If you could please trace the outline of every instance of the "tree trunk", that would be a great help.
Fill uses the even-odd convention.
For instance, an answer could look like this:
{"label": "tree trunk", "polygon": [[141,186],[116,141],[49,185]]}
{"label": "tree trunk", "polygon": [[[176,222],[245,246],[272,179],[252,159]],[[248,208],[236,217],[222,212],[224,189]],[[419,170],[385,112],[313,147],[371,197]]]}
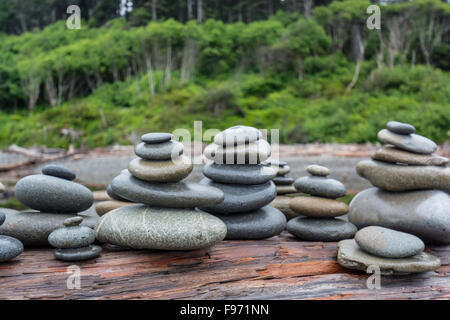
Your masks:
{"label": "tree trunk", "polygon": [[298,79],[301,80],[302,80],[304,76],[303,69],[303,58],[299,55],[297,58],[297,65]]}
{"label": "tree trunk", "polygon": [[274,13],[273,0],[267,0],[268,2],[268,15],[269,17],[273,15]]}
{"label": "tree trunk", "polygon": [[304,0],[304,13],[307,19],[308,19],[312,16],[311,15],[313,4],[313,0]]}
{"label": "tree trunk", "polygon": [[172,49],[170,41],[169,41],[167,49],[166,65],[165,72],[165,86],[166,88],[169,87],[171,79],[172,60]]}
{"label": "tree trunk", "polygon": [[242,22],[243,20],[243,14],[242,9],[243,5],[241,1],[238,5],[238,22]]}
{"label": "tree trunk", "polygon": [[155,88],[153,76],[151,60],[151,57],[149,53],[146,53],[145,55],[145,59],[147,70],[148,79],[149,89],[151,99],[153,99],[155,94]]}
{"label": "tree trunk", "polygon": [[157,21],[157,0],[152,0],[152,21]]}
{"label": "tree trunk", "polygon": [[352,89],[356,84],[358,80],[361,66],[364,56],[365,47],[362,39],[360,26],[356,24],[351,27],[353,28],[352,29],[353,37],[355,41],[357,49],[355,47],[355,51],[357,51],[358,57],[357,55],[357,60],[353,77],[351,81],[346,88],[345,93],[346,96]]}
{"label": "tree trunk", "polygon": [[187,12],[188,20],[194,19],[193,18],[193,0],[187,0]]}
{"label": "tree trunk", "polygon": [[201,0],[197,0],[197,20],[200,24],[203,20],[203,1]]}
{"label": "tree trunk", "polygon": [[54,83],[53,78],[51,74],[50,74],[46,77],[45,82],[45,90],[51,107],[55,107],[57,104],[57,96],[56,89]]}

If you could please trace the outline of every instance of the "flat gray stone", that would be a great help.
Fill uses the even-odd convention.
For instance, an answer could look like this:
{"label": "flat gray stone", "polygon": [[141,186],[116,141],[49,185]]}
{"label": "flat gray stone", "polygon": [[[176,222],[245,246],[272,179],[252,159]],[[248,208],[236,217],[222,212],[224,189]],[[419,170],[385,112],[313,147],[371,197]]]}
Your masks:
{"label": "flat gray stone", "polygon": [[355,235],[355,240],[361,249],[362,249],[368,253],[378,256],[388,258],[403,258],[413,256],[421,253],[424,249],[424,244],[421,239],[413,235],[378,226],[369,226],[358,231]]}
{"label": "flat gray stone", "polygon": [[396,121],[389,121],[386,126],[389,131],[399,134],[406,135],[410,134],[415,133],[416,130],[415,127],[409,124]]}
{"label": "flat gray stone", "polygon": [[450,161],[448,158],[443,157],[432,154],[428,155],[414,153],[398,149],[392,146],[384,146],[378,150],[372,155],[372,159],[392,163],[399,163],[411,165],[436,166],[442,166],[448,164]]}
{"label": "flat gray stone", "polygon": [[19,255],[24,251],[24,247],[22,243],[18,239],[12,238],[14,237],[0,235],[0,262],[3,262],[8,261],[14,258]]}
{"label": "flat gray stone", "polygon": [[64,261],[82,261],[96,258],[100,256],[102,248],[96,245],[89,245],[91,246],[81,248],[63,249],[54,249],[54,255],[56,259]]}
{"label": "flat gray stone", "polygon": [[272,179],[272,180],[277,186],[280,185],[292,185],[294,183],[294,179],[289,177],[282,177],[278,176]]}
{"label": "flat gray stone", "polygon": [[437,146],[434,142],[427,138],[420,135],[415,134],[405,135],[401,135],[390,131],[386,129],[382,129],[382,130],[378,132],[378,139],[384,143],[393,145],[400,149],[412,152],[423,154],[430,154],[436,151]]}
{"label": "flat gray stone", "polygon": [[[109,184],[106,190],[108,196],[114,200],[122,202],[129,202],[129,200],[123,198],[116,194],[112,189],[110,184]],[[123,171],[121,172],[129,175],[130,174],[128,170],[125,170],[125,172]]]}
{"label": "flat gray stone", "polygon": [[222,146],[231,146],[236,145],[247,144],[259,140],[262,136],[261,131],[255,128],[247,126],[237,125],[239,126],[234,126],[227,129],[221,132],[214,137],[214,144]]}
{"label": "flat gray stone", "polygon": [[83,211],[89,208],[93,203],[93,194],[89,189],[79,184],[69,181],[51,176],[43,175],[30,175],[18,181],[14,189],[15,194],[18,200],[23,204],[33,209],[45,212],[58,213],[75,213]]}
{"label": "flat gray stone", "polygon": [[67,248],[80,248],[88,246],[95,242],[95,231],[89,227],[83,226],[72,226],[70,227],[65,227],[54,230],[48,237],[48,241],[53,247],[58,248],[66,249]]}
{"label": "flat gray stone", "polygon": [[63,166],[57,165],[47,165],[43,167],[42,172],[45,175],[53,176],[56,177],[71,181],[75,179],[76,177],[75,173],[74,173],[69,169]]}
{"label": "flat gray stone", "polygon": [[149,133],[148,133],[141,136],[141,141],[145,143],[152,144],[156,144],[163,143],[169,141],[173,138],[173,135],[169,133],[153,132]]}
{"label": "flat gray stone", "polygon": [[330,170],[326,167],[314,164],[312,165],[307,166],[306,171],[310,174],[314,176],[320,176],[325,177],[329,175],[330,174]]}
{"label": "flat gray stone", "polygon": [[354,239],[340,241],[338,244],[338,251],[337,260],[340,265],[346,268],[360,270],[367,272],[368,266],[378,266],[382,275],[398,275],[430,271],[435,270],[440,267],[440,259],[424,252],[414,256],[405,258],[384,258],[375,256],[363,251],[358,245]]}
{"label": "flat gray stone", "polygon": [[218,204],[210,206],[198,206],[203,210],[212,213],[239,213],[253,211],[263,207],[270,203],[276,196],[276,189],[273,182],[269,181],[263,184],[251,185],[225,184],[217,183],[207,178],[205,178],[200,181],[201,184],[220,189],[224,194],[224,201]]}
{"label": "flat gray stone", "polygon": [[221,220],[207,213],[191,209],[184,209],[151,207],[139,204],[124,207],[114,210],[102,216],[96,229],[96,234],[99,241],[130,248],[139,249],[184,250],[191,250],[209,247],[224,239],[226,232],[226,226]]}
{"label": "flat gray stone", "polygon": [[140,180],[128,174],[121,174],[111,181],[112,190],[121,197],[133,202],[146,204],[154,206],[177,208],[191,208],[201,206],[218,204],[223,200],[224,196],[220,190],[196,183],[189,182],[165,183],[153,183]]}
{"label": "flat gray stone", "polygon": [[210,163],[204,166],[203,170],[203,174],[207,177],[216,182],[228,184],[247,184],[249,185],[266,183],[276,176],[276,172],[273,168],[261,165],[244,165],[230,165]]}
{"label": "flat gray stone", "polygon": [[297,179],[294,183],[295,188],[300,192],[316,196],[329,198],[333,198],[333,199],[345,196],[346,192],[345,186],[340,182],[334,179],[324,177],[314,176],[305,176]]}
{"label": "flat gray stone", "polygon": [[301,240],[308,241],[321,241],[328,242],[339,241],[345,239],[353,238],[358,229],[353,224],[343,220],[335,218],[327,219],[305,218],[301,217],[297,217],[290,220],[287,224],[287,231]]}
{"label": "flat gray stone", "polygon": [[385,190],[392,191],[404,191],[426,189],[437,189],[450,191],[450,167],[434,166],[428,166],[398,165],[372,160],[363,160],[357,164],[356,171],[362,177],[370,181],[372,185]]}
{"label": "flat gray stone", "polygon": [[162,143],[154,144],[144,143],[140,143],[135,147],[135,151],[136,155],[144,159],[151,160],[166,160],[175,159],[179,157],[179,156],[183,154],[184,147],[182,143],[175,141],[171,140]]}
{"label": "flat gray stone", "polygon": [[355,224],[359,229],[369,226],[380,226],[416,235],[424,241],[430,243],[435,243],[450,244],[450,195],[444,191],[436,190],[425,190],[396,193],[383,191],[377,188],[371,188],[358,193],[352,200],[350,204],[349,221]]}
{"label": "flat gray stone", "polygon": [[257,210],[243,213],[225,214],[212,214],[222,220],[226,224],[227,230],[226,239],[233,240],[252,240],[269,238],[280,234],[286,228],[286,218],[283,213],[277,209],[270,206],[266,206]]}
{"label": "flat gray stone", "polygon": [[258,164],[264,161],[269,157],[271,153],[270,144],[266,140],[260,139],[262,140],[255,141],[248,144],[244,144],[235,146],[231,146],[223,147],[216,144],[211,144],[206,147],[203,154],[208,159],[213,161],[218,164]]}

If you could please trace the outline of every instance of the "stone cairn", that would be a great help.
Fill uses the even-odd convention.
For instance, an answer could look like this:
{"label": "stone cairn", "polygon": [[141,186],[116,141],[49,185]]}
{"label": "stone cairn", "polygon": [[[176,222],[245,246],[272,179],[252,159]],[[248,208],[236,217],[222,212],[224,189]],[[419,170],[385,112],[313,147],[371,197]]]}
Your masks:
{"label": "stone cairn", "polygon": [[6,214],[7,220],[0,228],[0,234],[11,236],[20,240],[26,246],[49,246],[48,239],[49,234],[54,230],[61,227],[64,220],[81,215],[85,217],[83,224],[91,227],[95,226],[98,216],[90,214],[89,212],[83,212],[91,207],[93,203],[93,194],[89,189],[79,184],[72,181],[76,176],[72,171],[62,166],[56,165],[47,165],[42,170],[42,174],[30,175],[19,180],[14,189],[15,195],[20,202],[26,206],[37,211],[30,210],[22,211],[9,210],[3,209],[2,211]]}
{"label": "stone cairn", "polygon": [[[14,258],[22,253],[24,249],[24,247],[21,241],[15,238],[8,236],[0,235],[0,262],[3,262],[8,261]],[[0,226],[5,222],[6,216],[4,213],[0,212]]]}
{"label": "stone cairn", "polygon": [[201,184],[217,188],[224,192],[224,200],[219,204],[207,206],[200,206],[201,210],[206,211],[220,218],[227,226],[227,239],[264,239],[280,234],[286,226],[286,217],[278,210],[268,205],[276,196],[276,185],[271,181],[276,175],[276,169],[260,164],[270,156],[270,144],[262,138],[262,132],[255,128],[244,126],[234,126],[214,136],[214,143],[206,147],[203,155],[214,162],[204,165],[203,174],[207,177],[200,181]]}
{"label": "stone cairn", "polygon": [[224,239],[226,232],[226,226],[221,220],[207,213],[195,210],[195,207],[213,205],[220,203],[224,197],[223,193],[218,189],[196,183],[181,181],[191,173],[193,166],[189,158],[183,154],[183,143],[172,140],[173,136],[168,133],[149,133],[142,136],[142,142],[136,146],[135,151],[138,157],[130,162],[127,170],[122,171],[110,184],[110,193],[115,199],[131,201],[140,204],[131,204],[108,212],[101,217],[96,229],[96,236],[99,241],[124,248],[143,249],[178,250],[191,250],[209,247]]}
{"label": "stone cairn", "polygon": [[54,252],[55,259],[66,261],[79,261],[91,259],[98,257],[102,251],[101,247],[92,244],[96,241],[94,230],[86,226],[79,226],[83,219],[82,217],[73,217],[66,219],[63,223],[64,227],[54,230],[49,236],[48,240],[51,245],[56,248]]}
{"label": "stone cairn", "polygon": [[[115,194],[110,185],[109,184],[106,190],[107,195],[110,197],[110,200],[102,201],[96,204],[95,208],[98,215],[102,216],[108,212],[125,206],[128,205],[133,204],[133,202],[127,200]],[[125,169],[123,172],[126,173],[129,171]]]}
{"label": "stone cairn", "polygon": [[346,195],[346,188],[341,182],[327,177],[330,173],[329,169],[325,167],[317,165],[310,165],[306,169],[310,176],[301,177],[296,180],[294,184],[295,188],[300,192],[308,194],[311,196],[300,196],[292,198],[290,204],[290,208],[296,213],[305,217],[300,216],[290,220],[287,225],[287,230],[292,234],[302,240],[311,241],[337,241],[353,237],[357,230],[353,224],[335,217],[341,216],[347,213],[349,209],[346,204],[335,199]]}

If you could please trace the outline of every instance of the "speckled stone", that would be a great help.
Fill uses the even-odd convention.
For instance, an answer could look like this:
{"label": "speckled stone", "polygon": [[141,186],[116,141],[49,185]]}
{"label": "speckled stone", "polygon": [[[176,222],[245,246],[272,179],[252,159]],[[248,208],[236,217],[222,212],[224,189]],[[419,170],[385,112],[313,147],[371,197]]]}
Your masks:
{"label": "speckled stone", "polygon": [[173,138],[173,135],[169,133],[153,132],[149,133],[148,133],[141,136],[141,141],[145,143],[152,144],[156,144],[163,143],[169,141]]}
{"label": "speckled stone", "polygon": [[269,205],[279,210],[286,216],[287,220],[300,216],[301,215],[293,211],[290,207],[290,203],[291,197],[283,196],[277,196]]}
{"label": "speckled stone", "polygon": [[138,204],[124,207],[111,211],[102,217],[96,229],[97,237],[99,241],[136,249],[186,250],[191,250],[203,248],[211,246],[224,239],[227,231],[224,223],[219,219],[207,213],[191,209],[183,209],[150,207]]}
{"label": "speckled stone", "polygon": [[183,154],[184,147],[182,143],[171,140],[172,141],[168,141],[161,143],[155,144],[141,143],[136,146],[135,151],[136,155],[144,159],[151,160],[163,160],[176,159]]}
{"label": "speckled stone", "polygon": [[288,194],[297,193],[297,192],[296,188],[292,185],[277,185],[276,188],[277,195],[281,195]]}
{"label": "speckled stone", "polygon": [[344,203],[336,200],[312,196],[307,197],[299,196],[292,199],[290,203],[290,208],[295,212],[302,215],[310,217],[323,218],[328,218],[340,216],[345,214],[349,211],[349,207]]}
{"label": "speckled stone", "polygon": [[329,175],[330,174],[330,170],[326,167],[318,165],[313,165],[315,164],[307,166],[306,171],[310,174],[314,176],[320,176],[325,177]]}
{"label": "speckled stone", "polygon": [[2,212],[0,212],[0,226],[3,224],[6,218],[6,215]]}
{"label": "speckled stone", "polygon": [[394,193],[381,190],[377,188],[371,188],[358,193],[352,200],[350,204],[349,221],[355,224],[359,229],[368,226],[380,226],[416,235],[424,241],[430,243],[435,243],[450,244],[450,195],[444,191],[434,190],[425,190]]}
{"label": "speckled stone", "polygon": [[133,204],[132,202],[128,202],[112,200],[113,201],[105,201],[97,203],[95,206],[96,211],[99,216],[102,216],[108,212],[113,210],[119,208],[123,207],[127,205]]}
{"label": "speckled stone", "polygon": [[340,241],[338,244],[338,251],[337,260],[340,265],[346,268],[360,270],[366,272],[369,266],[378,266],[382,275],[388,275],[405,274],[430,271],[435,270],[440,267],[440,259],[424,252],[414,256],[405,258],[385,258],[375,256],[363,251],[358,245],[354,239]]}
{"label": "speckled stone", "polygon": [[16,257],[21,254],[24,250],[24,247],[21,241],[12,237],[0,235],[0,262],[3,262],[8,261]]}
{"label": "speckled stone", "polygon": [[69,181],[51,176],[43,175],[30,175],[18,181],[14,189],[15,194],[18,200],[25,205],[33,209],[45,212],[58,213],[75,213],[83,211],[89,208],[93,203],[93,194],[89,189],[79,184]]}
{"label": "speckled stone", "polygon": [[121,197],[133,202],[146,204],[154,206],[178,208],[190,208],[208,205],[212,205],[220,203],[224,198],[222,191],[215,188],[212,188],[201,184],[190,182],[166,183],[153,183],[140,180],[128,174],[121,174],[115,177],[111,183],[112,190]]}
{"label": "speckled stone", "polygon": [[401,150],[396,148],[392,146],[384,146],[378,150],[372,155],[372,159],[386,162],[395,163],[399,163],[411,165],[436,166],[442,166],[448,164],[450,161],[448,158],[443,157],[432,154],[428,155],[419,154]]}
{"label": "speckled stone", "polygon": [[89,245],[91,246],[81,248],[61,249],[54,249],[54,255],[56,259],[64,261],[81,261],[93,259],[99,257],[101,253],[102,248],[96,245]]}
{"label": "speckled stone", "polygon": [[287,231],[300,239],[306,241],[320,241],[329,242],[352,238],[358,230],[353,224],[343,220],[334,218],[328,219],[322,219],[298,217],[290,220],[287,225]]}
{"label": "speckled stone", "polygon": [[399,134],[406,135],[410,134],[415,133],[416,130],[415,127],[409,124],[396,121],[389,121],[386,126],[389,131]]}
{"label": "speckled stone", "polygon": [[70,227],[66,227],[57,229],[52,232],[49,236],[48,241],[53,247],[58,248],[64,249],[73,248],[80,248],[88,246],[95,241],[95,231],[89,227],[83,226],[74,226]]}
{"label": "speckled stone", "polygon": [[436,151],[437,146],[434,142],[427,138],[416,134],[407,135],[403,135],[397,134],[386,129],[382,129],[382,130],[378,132],[378,139],[384,143],[393,145],[400,149],[412,152],[423,154],[430,154]]}
{"label": "speckled stone", "polygon": [[249,240],[264,239],[278,235],[286,228],[286,218],[283,213],[277,209],[270,206],[266,206],[257,210],[245,213],[227,214],[213,214],[225,223],[227,227],[227,232],[226,239],[232,240]]}
{"label": "speckled stone", "polygon": [[67,227],[73,226],[77,226],[81,224],[83,220],[83,217],[79,216],[75,216],[75,217],[68,218],[63,221],[63,225]]}
{"label": "speckled stone", "polygon": [[355,235],[355,240],[361,249],[371,254],[382,257],[389,258],[403,258],[412,256],[421,253],[424,249],[424,244],[422,240],[415,236],[410,234],[382,227],[374,226],[369,226],[358,231]]}
{"label": "speckled stone", "polygon": [[[123,198],[118,195],[112,190],[111,185],[108,185],[106,191],[109,197],[114,200],[121,202],[129,202],[129,200]],[[129,171],[127,170],[121,172],[124,174],[130,175]]]}
{"label": "speckled stone", "polygon": [[218,164],[258,164],[264,161],[269,157],[271,152],[269,143],[262,139],[257,141],[242,145],[223,147],[216,144],[211,144],[206,147],[203,154],[208,159],[212,160]]}
{"label": "speckled stone", "polygon": [[334,179],[324,177],[314,176],[305,176],[297,179],[294,183],[295,188],[300,192],[316,196],[329,198],[333,198],[333,199],[345,196],[346,192],[345,186],[340,182]]}
{"label": "speckled stone", "polygon": [[224,199],[221,203],[211,206],[198,206],[203,210],[212,213],[237,213],[252,211],[260,208],[271,202],[276,197],[276,189],[274,183],[270,181],[263,184],[253,185],[225,184],[217,183],[207,178],[205,178],[200,181],[201,184],[220,189],[224,194]]}
{"label": "speckled stone", "polygon": [[203,169],[203,174],[207,177],[216,182],[230,184],[250,184],[248,185],[266,183],[276,176],[276,172],[273,168],[261,165],[230,165],[210,163],[205,165]]}
{"label": "speckled stone", "polygon": [[138,158],[135,159],[130,162],[128,168],[129,172],[135,177],[145,181],[154,182],[176,182],[180,181],[189,175],[193,169],[193,165],[188,157],[183,156],[175,160],[171,160],[151,161]]}
{"label": "speckled stone", "polygon": [[278,176],[272,179],[272,180],[277,186],[284,185],[288,185],[288,186],[293,184],[294,180],[293,178],[287,177],[282,177]]}
{"label": "speckled stone", "polygon": [[357,173],[362,177],[370,181],[375,186],[382,189],[390,191],[404,191],[424,189],[437,189],[450,191],[450,167],[434,166],[426,166],[398,165],[372,160],[363,160],[357,164],[356,169]]}
{"label": "speckled stone", "polygon": [[71,181],[75,179],[76,177],[75,173],[74,173],[69,169],[63,166],[57,165],[47,165],[43,167],[42,172],[45,175],[53,176],[56,177]]}
{"label": "speckled stone", "polygon": [[239,126],[234,126],[227,129],[221,132],[214,137],[214,144],[222,146],[229,146],[247,144],[259,140],[262,136],[261,131],[255,128],[247,126],[237,125]]}

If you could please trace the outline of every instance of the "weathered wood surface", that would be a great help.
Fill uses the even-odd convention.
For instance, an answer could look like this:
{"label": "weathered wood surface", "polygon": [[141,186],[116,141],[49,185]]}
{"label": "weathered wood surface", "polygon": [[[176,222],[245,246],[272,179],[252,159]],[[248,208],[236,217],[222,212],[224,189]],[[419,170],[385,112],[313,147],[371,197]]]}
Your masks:
{"label": "weathered wood surface", "polygon": [[[367,274],[341,268],[336,261],[336,243],[306,242],[298,242],[285,232],[281,236],[262,241],[224,241],[210,249],[191,252],[123,251],[104,251],[101,257],[95,260],[79,263],[65,263],[53,259],[52,249],[30,249],[11,262],[0,264],[0,299],[450,299],[450,246],[439,246],[428,247],[427,251],[440,257],[443,265],[436,271],[413,275],[381,277],[381,290],[369,290],[366,286]],[[81,289],[67,289],[67,267],[74,264],[81,268]]]}

